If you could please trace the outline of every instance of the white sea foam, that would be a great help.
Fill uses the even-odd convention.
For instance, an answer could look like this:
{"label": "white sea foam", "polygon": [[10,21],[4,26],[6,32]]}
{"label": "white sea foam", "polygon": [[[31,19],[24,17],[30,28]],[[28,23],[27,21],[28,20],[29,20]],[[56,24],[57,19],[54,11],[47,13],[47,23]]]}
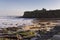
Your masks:
{"label": "white sea foam", "polygon": [[29,25],[33,23],[31,23],[32,19],[20,18],[16,18],[4,17],[0,17],[0,28],[11,27],[16,27],[20,25],[24,25],[22,24]]}

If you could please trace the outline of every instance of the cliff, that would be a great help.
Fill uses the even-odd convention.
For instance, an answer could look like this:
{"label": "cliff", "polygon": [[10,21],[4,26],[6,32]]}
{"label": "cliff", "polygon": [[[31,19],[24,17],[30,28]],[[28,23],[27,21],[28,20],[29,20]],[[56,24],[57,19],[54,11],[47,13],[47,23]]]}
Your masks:
{"label": "cliff", "polygon": [[23,17],[26,18],[60,18],[60,10],[51,10],[41,9],[43,10],[39,10],[29,11],[25,11]]}

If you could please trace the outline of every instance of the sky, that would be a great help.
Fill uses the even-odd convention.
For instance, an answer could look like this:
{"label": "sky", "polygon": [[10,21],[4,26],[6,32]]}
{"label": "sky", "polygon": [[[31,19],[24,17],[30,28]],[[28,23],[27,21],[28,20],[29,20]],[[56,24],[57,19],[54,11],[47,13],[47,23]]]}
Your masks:
{"label": "sky", "polygon": [[43,8],[47,9],[50,10],[48,9],[52,10],[56,9],[60,9],[60,0],[0,0],[0,16],[22,16],[24,12],[25,11],[29,11],[39,9],[37,10],[41,10]]}

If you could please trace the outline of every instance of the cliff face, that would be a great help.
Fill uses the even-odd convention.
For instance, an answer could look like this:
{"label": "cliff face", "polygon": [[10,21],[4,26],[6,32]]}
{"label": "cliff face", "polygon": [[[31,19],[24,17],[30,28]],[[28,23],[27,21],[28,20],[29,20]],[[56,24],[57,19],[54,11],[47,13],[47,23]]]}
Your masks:
{"label": "cliff face", "polygon": [[60,18],[60,10],[49,10],[49,11],[44,9],[43,10],[39,10],[29,11],[24,12],[24,13],[23,17],[26,18]]}

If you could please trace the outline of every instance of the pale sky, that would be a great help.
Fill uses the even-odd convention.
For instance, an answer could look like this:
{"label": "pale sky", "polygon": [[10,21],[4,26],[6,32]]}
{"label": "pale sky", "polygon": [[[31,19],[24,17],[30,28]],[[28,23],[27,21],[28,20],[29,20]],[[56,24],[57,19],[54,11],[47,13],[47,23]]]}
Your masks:
{"label": "pale sky", "polygon": [[23,12],[26,11],[32,10],[39,9],[39,10],[43,8],[50,9],[60,9],[60,0],[0,0],[0,16],[18,16],[23,15]]}

